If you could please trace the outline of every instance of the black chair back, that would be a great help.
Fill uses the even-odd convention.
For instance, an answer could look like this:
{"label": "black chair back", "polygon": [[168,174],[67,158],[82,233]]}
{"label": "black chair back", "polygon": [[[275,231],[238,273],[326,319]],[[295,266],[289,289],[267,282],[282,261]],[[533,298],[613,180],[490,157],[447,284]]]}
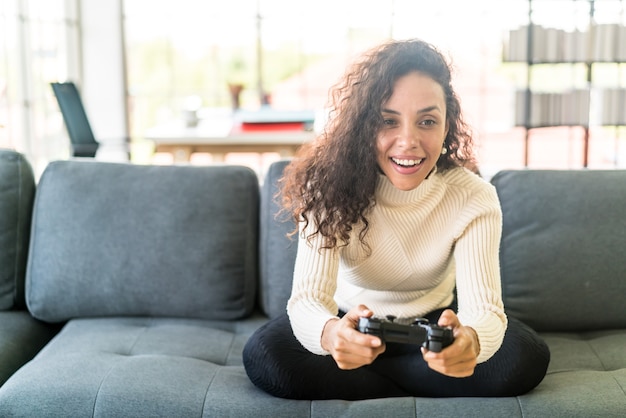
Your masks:
{"label": "black chair back", "polygon": [[99,146],[94,136],[78,90],[73,82],[67,82],[61,83],[53,82],[51,85],[62,113],[63,117],[70,139],[73,157],[94,157]]}

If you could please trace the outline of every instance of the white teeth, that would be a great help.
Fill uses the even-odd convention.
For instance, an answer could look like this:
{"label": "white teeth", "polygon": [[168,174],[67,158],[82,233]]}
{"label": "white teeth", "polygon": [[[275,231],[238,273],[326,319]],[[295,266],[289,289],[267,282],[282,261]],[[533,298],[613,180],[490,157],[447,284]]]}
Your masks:
{"label": "white teeth", "polygon": [[422,162],[423,159],[416,160],[402,159],[392,158],[392,161],[397,164],[403,166],[413,166],[417,165]]}

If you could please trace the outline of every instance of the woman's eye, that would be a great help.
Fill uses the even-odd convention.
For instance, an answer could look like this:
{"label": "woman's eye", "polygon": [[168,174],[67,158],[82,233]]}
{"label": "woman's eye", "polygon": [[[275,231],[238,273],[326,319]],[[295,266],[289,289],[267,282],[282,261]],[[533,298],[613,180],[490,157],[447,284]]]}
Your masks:
{"label": "woman's eye", "polygon": [[427,119],[422,121],[419,123],[423,125],[430,126],[435,125],[437,122],[433,119]]}
{"label": "woman's eye", "polygon": [[384,124],[387,126],[391,126],[395,124],[395,120],[386,118],[384,120]]}

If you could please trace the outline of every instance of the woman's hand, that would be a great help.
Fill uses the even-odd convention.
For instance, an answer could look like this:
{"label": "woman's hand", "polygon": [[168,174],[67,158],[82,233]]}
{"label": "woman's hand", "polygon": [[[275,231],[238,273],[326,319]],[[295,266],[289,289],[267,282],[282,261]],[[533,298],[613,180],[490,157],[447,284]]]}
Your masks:
{"label": "woman's hand", "polygon": [[362,304],[353,308],[340,319],[332,319],[327,322],[324,328],[321,341],[322,347],[330,353],[336,362],[339,368],[344,370],[355,369],[364,365],[371,364],[379,354],[385,351],[385,347],[380,338],[362,333],[357,330],[359,319],[361,317],[371,317],[374,313]]}
{"label": "woman's hand", "polygon": [[448,309],[443,312],[438,321],[438,326],[449,327],[453,328],[454,342],[439,353],[433,352],[422,347],[422,351],[424,359],[428,364],[430,368],[442,374],[453,377],[467,377],[473,375],[477,362],[477,357],[480,351],[479,341],[476,333],[473,328],[462,325],[457,316],[452,310]]}

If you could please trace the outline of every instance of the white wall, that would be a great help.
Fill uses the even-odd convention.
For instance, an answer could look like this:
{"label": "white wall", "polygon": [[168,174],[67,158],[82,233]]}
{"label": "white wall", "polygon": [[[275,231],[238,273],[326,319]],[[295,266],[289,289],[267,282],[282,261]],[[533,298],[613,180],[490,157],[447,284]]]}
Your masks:
{"label": "white wall", "polygon": [[101,144],[97,156],[100,160],[123,161],[128,159],[128,130],[127,107],[125,97],[126,86],[123,41],[122,0],[80,0],[81,24],[82,73],[82,81],[81,93],[94,134]]}

